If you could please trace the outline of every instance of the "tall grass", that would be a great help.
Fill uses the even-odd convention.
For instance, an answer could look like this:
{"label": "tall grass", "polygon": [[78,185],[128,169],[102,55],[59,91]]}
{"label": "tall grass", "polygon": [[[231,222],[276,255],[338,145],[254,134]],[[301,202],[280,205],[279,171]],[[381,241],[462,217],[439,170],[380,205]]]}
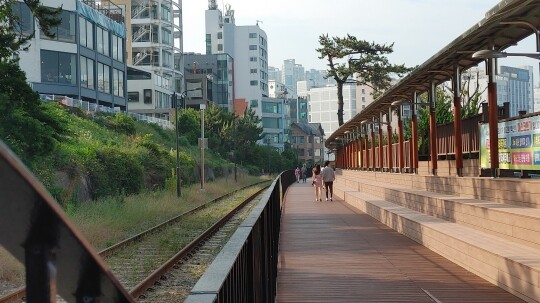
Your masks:
{"label": "tall grass", "polygon": [[[182,189],[182,196],[178,199],[175,192],[165,190],[150,192],[129,196],[120,195],[86,203],[70,204],[67,208],[68,216],[94,248],[98,251],[156,225],[166,220],[230,192],[251,184],[269,179],[247,175],[239,175],[238,182],[234,182],[234,176],[230,175],[205,184],[204,192],[200,188],[200,184],[193,184]],[[0,280],[7,281],[15,286],[24,284],[24,266],[0,247]]]}
{"label": "tall grass", "polygon": [[183,188],[181,197],[177,198],[175,192],[165,191],[146,192],[141,194],[130,196],[118,196],[100,200],[92,203],[85,203],[78,205],[69,211],[69,216],[85,236],[96,249],[100,250],[136,234],[195,207],[203,204],[238,188],[264,180],[258,177],[243,175],[238,178],[238,183],[234,182],[233,176],[218,179],[205,185],[204,192],[200,188],[200,184],[195,184]]}

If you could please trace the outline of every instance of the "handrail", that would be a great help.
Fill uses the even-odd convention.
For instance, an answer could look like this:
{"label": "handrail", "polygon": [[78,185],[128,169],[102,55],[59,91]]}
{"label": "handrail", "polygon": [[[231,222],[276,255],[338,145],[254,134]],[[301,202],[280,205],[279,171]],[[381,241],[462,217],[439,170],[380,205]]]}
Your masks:
{"label": "handrail", "polygon": [[119,109],[105,106],[61,95],[54,95],[40,94],[40,98],[43,102],[54,101],[58,102],[65,106],[75,108],[79,108],[87,112],[98,112],[98,111],[110,113],[122,113],[130,116],[136,120],[141,121],[157,124],[161,127],[165,129],[173,129],[173,125],[170,121],[153,117],[148,117],[148,116],[132,112],[123,111]]}
{"label": "handrail", "polygon": [[194,287],[184,303],[239,302],[261,303],[266,302],[274,302],[276,290],[279,234],[282,204],[283,198],[288,187],[295,182],[294,170],[287,170],[276,178],[259,203],[239,227]]}
{"label": "handrail", "polygon": [[27,302],[56,302],[56,290],[67,302],[136,302],[112,274],[103,261],[70,221],[62,209],[44,187],[0,139],[0,190],[2,194],[0,200],[0,231],[0,244],[16,258],[26,266],[26,280]]}

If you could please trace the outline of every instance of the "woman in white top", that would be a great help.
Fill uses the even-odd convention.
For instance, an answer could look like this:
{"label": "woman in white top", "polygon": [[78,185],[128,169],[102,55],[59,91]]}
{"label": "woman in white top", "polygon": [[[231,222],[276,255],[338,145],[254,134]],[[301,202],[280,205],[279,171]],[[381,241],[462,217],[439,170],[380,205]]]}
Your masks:
{"label": "woman in white top", "polygon": [[322,191],[323,181],[322,182],[321,168],[319,164],[317,164],[313,170],[313,177],[312,175],[313,181],[313,185],[315,189],[315,194],[316,198],[315,201],[322,201],[321,195]]}

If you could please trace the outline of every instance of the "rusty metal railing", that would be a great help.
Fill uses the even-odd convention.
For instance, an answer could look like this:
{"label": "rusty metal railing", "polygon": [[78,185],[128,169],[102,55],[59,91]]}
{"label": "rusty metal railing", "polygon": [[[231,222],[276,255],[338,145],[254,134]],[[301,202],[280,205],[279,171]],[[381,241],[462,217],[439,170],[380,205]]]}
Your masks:
{"label": "rusty metal railing", "polygon": [[102,260],[69,220],[61,208],[54,199],[24,165],[1,140],[0,143],[0,244],[21,262],[25,264],[26,272],[26,302],[56,302],[57,293],[68,302],[135,302],[129,294],[107,268]]}
{"label": "rusty metal railing", "polygon": [[253,303],[274,302],[276,291],[276,286],[280,221],[283,198],[288,187],[295,182],[294,171],[290,170],[284,172],[276,178],[259,203],[237,230],[192,290],[185,303],[211,303],[215,302],[224,303],[228,302],[235,303]]}

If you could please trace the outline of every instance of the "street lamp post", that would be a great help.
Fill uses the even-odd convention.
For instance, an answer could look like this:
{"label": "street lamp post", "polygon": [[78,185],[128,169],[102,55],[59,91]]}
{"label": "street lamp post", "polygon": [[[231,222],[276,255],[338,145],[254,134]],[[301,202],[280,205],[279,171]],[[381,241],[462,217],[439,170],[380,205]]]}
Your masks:
{"label": "street lamp post", "polygon": [[[179,106],[178,101],[178,95],[173,91],[172,100],[173,105],[175,108],[175,119],[176,121],[175,126],[176,148],[176,189],[177,197],[181,197],[181,180],[180,173],[179,150],[179,135],[178,114],[178,110]],[[179,97],[182,103],[185,104],[185,97],[188,92],[201,90],[201,88],[196,88],[194,89],[186,90],[181,93]]]}
{"label": "street lamp post", "polygon": [[179,156],[179,136],[178,115],[178,110],[177,95],[175,91],[172,96],[173,100],[173,104],[175,108],[175,121],[176,119],[175,128],[176,150],[176,189],[177,197],[181,197],[181,186],[180,177]]}
{"label": "street lamp post", "polygon": [[204,125],[204,112],[206,108],[206,104],[202,104],[200,105],[201,115],[201,137],[200,141],[201,157],[201,174],[200,172],[201,180],[201,191],[205,190],[204,189],[205,177],[205,167],[204,152],[205,146]]}

